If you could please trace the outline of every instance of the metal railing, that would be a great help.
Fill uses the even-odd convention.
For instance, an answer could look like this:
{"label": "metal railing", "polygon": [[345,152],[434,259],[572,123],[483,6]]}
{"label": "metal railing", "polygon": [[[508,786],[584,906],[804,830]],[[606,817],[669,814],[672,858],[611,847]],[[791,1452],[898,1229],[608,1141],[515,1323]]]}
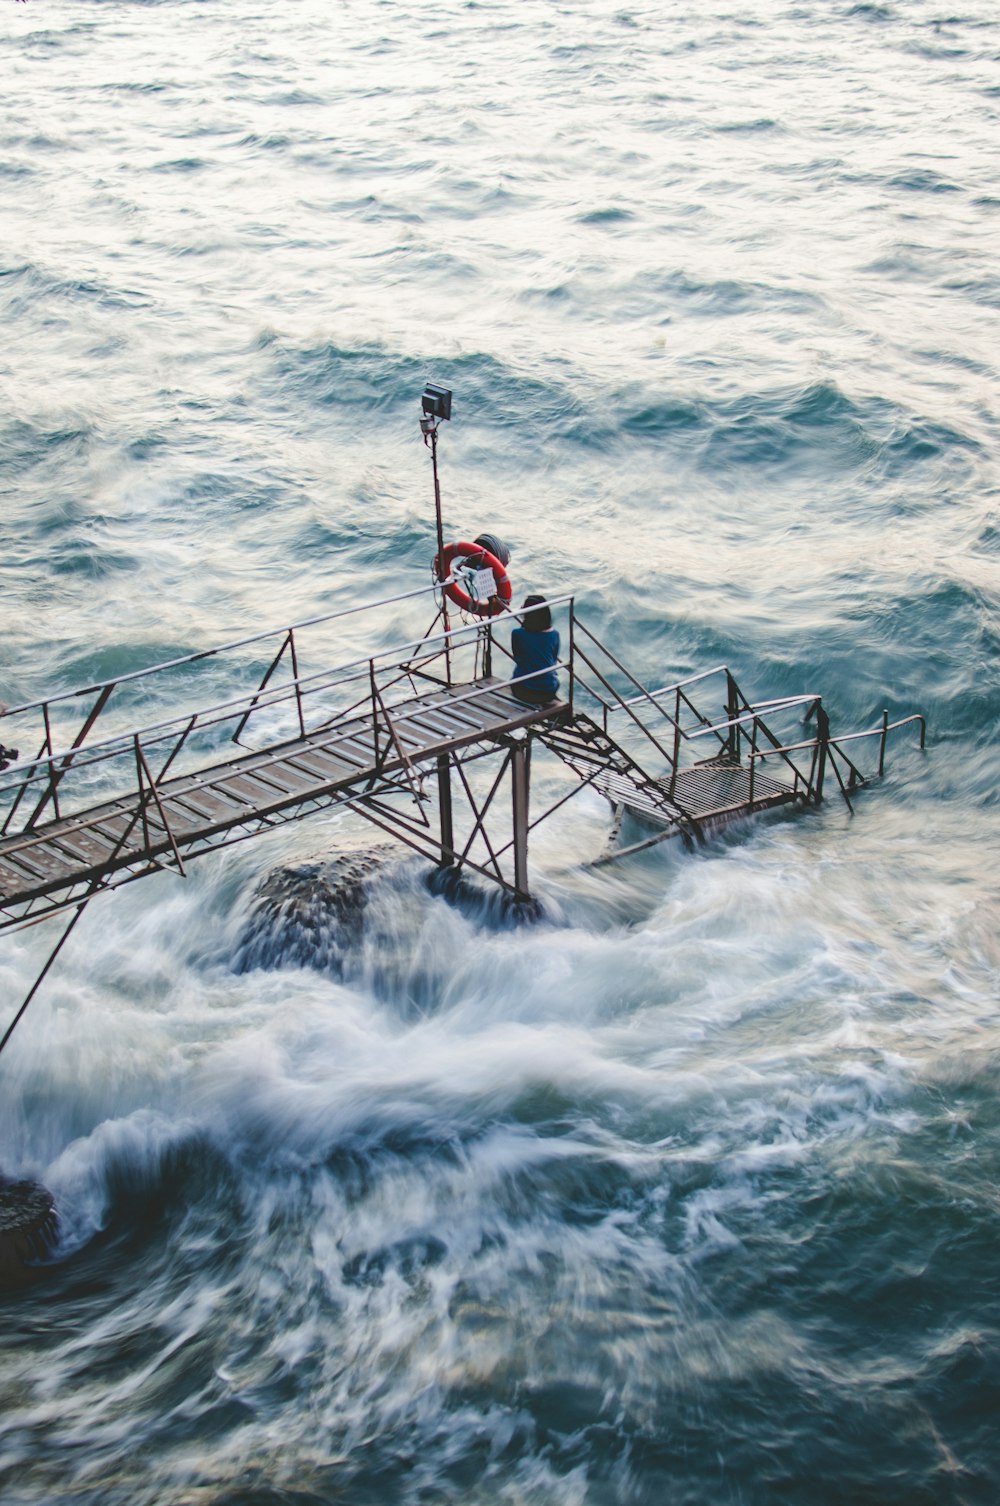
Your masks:
{"label": "metal railing", "polygon": [[[411,765],[400,736],[405,700],[436,685],[448,691],[452,707],[489,693],[479,689],[455,693],[451,687],[491,674],[495,641],[490,618],[436,632],[440,608],[426,633],[329,667],[306,669],[303,639],[309,629],[427,596],[433,586],[260,634],[7,711],[0,720],[5,742],[14,738],[5,727],[35,715],[43,733],[39,754],[0,771],[0,835],[25,834],[110,796],[129,803],[145,833],[154,809],[179,865],[180,855],[159,797],[165,779],[213,759],[218,765],[229,743],[245,748],[248,729],[261,728],[267,748],[319,731],[331,733],[354,719],[369,718],[373,767],[378,771],[395,754],[401,762],[403,780],[413,789]],[[180,667],[197,666],[269,640],[278,646],[258,681],[241,694],[136,726],[130,725],[95,740],[114,693]],[[55,746],[53,707],[77,704],[89,699],[80,724],[62,748]],[[572,609],[572,596],[553,598],[552,607]],[[571,660],[555,665],[573,679]],[[267,757],[253,766],[266,777]],[[291,678],[278,674],[286,662]]]}
{"label": "metal railing", "polygon": [[[99,749],[105,761],[117,744],[135,739],[135,715],[164,679],[193,667],[208,665],[229,656],[241,655],[236,672],[246,672],[245,650],[280,638],[281,644],[255,695],[252,709],[268,702],[261,694],[287,650],[295,667],[291,683],[283,686],[276,700],[292,694],[300,711],[304,683],[298,676],[299,646],[304,634],[351,617],[427,597],[435,588],[426,586],[373,603],[364,603],[298,622],[292,626],[268,630],[98,682],[6,709],[0,716],[0,742],[40,743],[37,755],[0,773],[0,807],[8,805],[0,832],[9,832],[29,788],[45,784],[45,793],[24,824],[33,826],[51,801],[55,816],[60,816],[60,787],[71,770],[91,765],[95,761],[78,757],[86,743],[89,753]],[[181,741],[182,746],[195,733],[227,720],[226,712],[237,706],[247,709],[240,696],[183,716],[165,719],[143,728],[139,734],[145,746],[149,734],[167,736],[171,728],[190,723]],[[90,737],[99,723],[105,725],[116,712],[123,729],[95,745]],[[77,726],[73,713],[81,702],[87,703]]]}
{"label": "metal railing", "polygon": [[[165,831],[174,860],[182,867],[178,844],[159,797],[165,778],[213,758],[218,765],[228,744],[244,747],[248,728],[262,728],[266,748],[258,768],[266,779],[267,748],[368,716],[372,741],[372,765],[377,771],[393,756],[409,789],[416,790],[400,730],[407,717],[401,701],[435,685],[448,689],[453,706],[485,693],[454,688],[492,672],[495,653],[512,657],[495,632],[499,619],[480,619],[439,632],[440,599],[435,593],[436,615],[425,633],[330,667],[308,668],[315,633],[352,618],[418,601],[439,590],[432,586],[298,622],[11,709],[0,715],[0,740],[5,744],[25,737],[8,729],[35,726],[42,740],[38,755],[0,770],[0,835],[29,834],[39,826],[111,796],[129,804],[148,839],[151,819]],[[919,714],[891,722],[886,711],[880,726],[833,738],[820,696],[800,694],[754,704],[748,701],[728,666],[721,665],[651,691],[579,619],[572,594],[550,599],[549,608],[566,614],[570,652],[555,668],[565,672],[570,709],[592,708],[605,735],[621,742],[620,723],[662,767],[652,777],[673,799],[679,772],[695,764],[739,760],[746,746],[752,804],[758,772],[767,761],[779,761],[795,795],[810,803],[821,800],[826,770],[832,767],[845,799],[865,778],[843,745],[876,736],[879,740],[878,774],[883,772],[889,733],[913,723],[920,724],[920,747],[925,745],[926,723]],[[275,650],[250,686],[240,694],[136,726],[128,724],[95,741],[95,735],[120,703],[117,720],[156,699],[157,678],[239,655],[238,672],[246,674],[245,650],[271,642]],[[770,723],[804,707],[816,720],[816,738],[782,737]],[[701,692],[720,696],[721,719]],[[713,749],[706,759],[695,756],[706,739]],[[84,705],[80,722],[66,715]],[[527,609],[515,609],[504,616],[520,618]],[[127,691],[140,691],[142,700],[128,699]],[[62,747],[57,745],[57,726],[64,729]]]}
{"label": "metal railing", "polygon": [[[920,726],[920,749],[926,746],[926,720],[918,713],[891,722],[886,709],[879,727],[833,736],[821,696],[810,691],[753,703],[748,700],[728,665],[720,665],[651,691],[581,622],[571,607],[574,678],[573,693],[578,702],[585,695],[596,707],[602,730],[611,737],[614,718],[624,716],[666,766],[657,776],[673,799],[679,774],[687,767],[720,762],[742,763],[745,746],[749,781],[748,804],[754,806],[758,770],[767,759],[780,761],[792,795],[806,803],[821,802],[827,771],[832,768],[843,797],[851,809],[850,792],[867,782],[867,777],[846,752],[843,744],[879,737],[878,776],[883,775],[889,733],[914,723]],[[804,709],[806,722],[815,717],[816,737],[809,739],[781,737],[771,723]],[[713,717],[695,687],[720,696],[721,718]],[[706,758],[695,758],[695,745],[702,739],[714,740],[715,750]]]}

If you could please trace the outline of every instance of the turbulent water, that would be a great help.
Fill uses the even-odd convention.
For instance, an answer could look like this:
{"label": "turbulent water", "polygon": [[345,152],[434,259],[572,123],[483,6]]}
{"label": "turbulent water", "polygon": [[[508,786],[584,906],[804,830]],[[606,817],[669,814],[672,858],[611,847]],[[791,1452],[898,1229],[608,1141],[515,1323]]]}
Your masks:
{"label": "turbulent water", "polygon": [[[575,591],[583,618],[648,684],[727,662],[755,697],[822,690],[837,729],[922,709],[929,746],[898,733],[884,782],[842,804],[585,871],[609,825],[601,800],[586,792],[536,832],[530,856],[543,917],[513,928],[487,903],[433,892],[420,858],[384,863],[366,882],[366,907],[309,956],[254,946],[254,895],[269,871],[371,844],[350,816],[327,815],[93,903],[0,1062],[3,1169],[42,1178],[59,1200],[60,1246],[33,1287],[1,1298],[0,1487],[6,1503],[464,1503],[993,1504],[1000,1496],[1000,1166],[997,734],[1000,714],[997,352],[1000,334],[1000,22],[992,2],[753,0],[747,5],[549,0],[258,0],[7,0],[0,25],[2,700],[12,704],[426,582],[433,541],[429,462],[415,423],[426,378],[455,389],[441,444],[445,514],[453,537],[489,527],[513,544],[515,590]],[[0,946],[0,1024],[6,1025],[57,935],[42,925]]]}

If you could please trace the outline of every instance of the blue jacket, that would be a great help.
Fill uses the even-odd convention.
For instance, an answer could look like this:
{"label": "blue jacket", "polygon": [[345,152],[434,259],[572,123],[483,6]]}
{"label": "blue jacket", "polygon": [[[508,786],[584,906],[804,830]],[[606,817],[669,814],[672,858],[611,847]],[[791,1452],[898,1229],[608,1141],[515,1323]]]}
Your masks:
{"label": "blue jacket", "polygon": [[[523,687],[535,691],[544,691],[555,695],[558,690],[558,677],[552,666],[559,662],[560,638],[557,630],[551,629],[539,632],[531,632],[522,627],[516,627],[511,632],[511,648],[515,663],[514,677],[531,674],[530,678],[521,682]],[[548,672],[532,674],[535,670]]]}

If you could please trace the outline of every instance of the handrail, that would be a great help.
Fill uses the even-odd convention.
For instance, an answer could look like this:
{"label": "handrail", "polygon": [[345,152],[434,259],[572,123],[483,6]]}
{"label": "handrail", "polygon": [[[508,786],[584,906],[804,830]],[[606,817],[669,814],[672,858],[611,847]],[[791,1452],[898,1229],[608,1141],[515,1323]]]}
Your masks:
{"label": "handrail", "polygon": [[[580,650],[581,656],[595,674],[601,679],[601,683],[614,695],[619,704],[619,708],[628,710],[629,706],[645,701],[650,701],[656,709],[682,736],[686,735],[676,719],[661,707],[650,692],[645,689],[636,678],[579,619],[574,616],[574,623],[606,656],[641,692],[639,696],[627,701],[615,692],[612,687]],[[615,709],[609,706],[609,710]]]}
{"label": "handrail", "polygon": [[[257,699],[257,710],[270,709],[295,699],[297,689],[311,695],[366,676],[369,661],[394,660],[429,644],[438,645],[419,657],[424,664],[442,656],[446,646],[453,646],[456,639],[462,638],[471,644],[483,623],[474,622],[435,635],[390,646],[373,655],[367,655],[287,681],[269,691],[256,690],[197,710],[194,714],[200,731],[230,719],[223,712],[234,716],[252,700]],[[187,712],[138,729],[128,728],[100,742],[90,744],[85,755],[73,759],[73,768],[82,768],[99,761],[94,754],[112,756],[131,740],[137,729],[147,740],[157,734],[164,736],[172,729],[189,720],[192,714]],[[23,783],[26,769],[56,764],[79,752],[77,746],[24,761],[6,781],[0,774],[0,790]],[[547,603],[557,606],[574,600],[568,593]],[[520,608],[506,615],[519,616],[532,609]]]}
{"label": "handrail", "polygon": [[[656,738],[634,713],[628,710],[632,719],[665,760],[669,763],[671,760],[670,755],[662,746]],[[613,688],[581,648],[577,645],[576,653],[607,689],[614,695]]]}
{"label": "handrail", "polygon": [[[641,695],[629,697],[621,696],[583,650],[578,648],[579,656],[615,702],[611,703],[584,681],[580,682],[604,709],[606,730],[608,713],[624,710],[665,761],[670,772],[668,795],[674,800],[678,775],[681,741],[691,742],[712,734],[723,748],[732,750],[732,731],[749,725],[751,752],[756,753],[758,736],[762,735],[777,748],[781,743],[759,713],[763,707],[776,713],[787,708],[815,702],[816,696],[803,694],[774,699],[757,708],[750,705],[727,666],[718,666],[653,693],[646,691],[632,675],[584,624],[578,623],[583,632],[598,649],[640,689]],[[730,706],[742,704],[747,709],[720,722],[711,722],[686,694],[685,688],[720,674],[727,676]],[[673,751],[668,751],[633,708],[650,703],[673,730]],[[801,786],[812,792],[812,777],[798,767],[790,757],[784,756],[797,790]],[[691,731],[680,723],[680,708],[682,700],[700,725]],[[674,694],[677,714],[672,716],[659,702],[668,694]],[[755,763],[752,757],[750,765],[750,792],[752,801]]]}
{"label": "handrail", "polygon": [[[177,746],[171,754],[158,777],[153,776],[145,756],[150,744],[143,745],[141,733],[134,733],[130,744],[118,749],[118,757],[127,752],[135,759],[137,770],[144,769],[148,780],[150,793],[159,808],[168,840],[173,848],[182,874],[184,869],[171,829],[161,805],[158,787],[175,755],[185,740],[186,733],[182,734]],[[391,739],[396,746],[409,784],[410,759],[396,737],[393,720],[378,691],[374,688],[374,699],[381,704]],[[449,697],[449,705],[453,706],[493,693],[496,686],[474,686],[472,690]],[[16,834],[24,839],[21,850],[27,850],[48,840],[44,829],[38,831],[28,827]],[[386,758],[384,753],[380,756],[377,744],[379,725],[377,717],[372,717],[372,729],[375,740],[373,768],[378,776]],[[273,764],[281,762],[283,753],[279,750],[255,763],[253,767],[253,774],[262,774]],[[426,708],[418,707],[395,717],[395,726],[421,718]],[[150,847],[149,837],[144,809],[140,809],[130,825],[130,830],[141,814],[143,822],[145,844]],[[137,779],[137,791],[141,807],[146,800],[141,772]],[[537,671],[503,683],[510,684],[533,678]],[[570,668],[567,661],[561,661],[552,668],[556,670]],[[365,777],[367,770],[359,770],[359,777]]]}
{"label": "handrail", "polygon": [[[682,691],[687,687],[717,675],[730,673],[728,666],[720,665],[711,669],[664,687],[656,691],[644,692],[640,696],[618,698],[619,704],[607,707],[612,714],[647,700],[655,702],[655,698]],[[809,693],[775,698],[753,703],[746,702],[748,709],[747,715],[765,711],[777,712],[801,704],[809,704],[818,699],[814,693]],[[706,722],[700,729],[691,733],[682,729],[682,735],[686,738],[700,737],[711,732],[718,732],[738,724],[740,718],[734,718],[723,722],[710,724]],[[687,698],[682,697],[696,714],[701,716]],[[668,713],[662,713],[672,720]]]}
{"label": "handrail", "polygon": [[0,713],[0,718],[10,717],[43,707],[131,682],[163,671],[198,662],[290,632],[316,626],[368,610],[399,603],[438,590],[439,582],[410,592],[351,607],[282,627],[268,629],[261,633],[186,655],[80,687],[6,709]]}
{"label": "handrail", "polygon": [[[129,754],[136,760],[139,801],[159,806],[159,788],[172,764],[192,770],[207,753],[220,769],[218,747],[238,738],[253,715],[267,716],[264,735],[249,739],[256,766],[264,770],[288,742],[316,734],[349,737],[352,719],[370,720],[374,759],[365,776],[383,780],[386,759],[400,758],[405,782],[415,794],[410,759],[396,729],[419,712],[404,710],[409,696],[420,697],[424,680],[441,689],[454,706],[489,694],[494,687],[473,682],[492,673],[494,630],[506,617],[521,622],[534,608],[509,608],[502,617],[478,618],[439,630],[441,607],[423,636],[303,673],[300,664],[308,641],[314,657],[325,656],[331,635],[312,642],[295,636],[303,630],[435,593],[447,586],[447,581],[254,635],[7,711],[6,718],[40,710],[45,729],[40,753],[0,777],[2,828],[32,840],[47,806],[57,819],[79,807],[81,796],[109,787],[109,775],[93,776],[93,769]],[[777,776],[793,798],[821,802],[824,768],[831,767],[847,799],[841,764],[851,790],[866,781],[841,744],[881,736],[879,770],[882,774],[888,732],[919,722],[921,749],[925,745],[926,719],[917,713],[889,723],[887,710],[880,726],[834,738],[818,695],[799,693],[750,704],[727,665],[719,665],[650,692],[577,616],[573,593],[550,598],[549,608],[568,607],[569,655],[551,667],[568,675],[567,701],[574,708],[576,695],[593,701],[604,713],[594,713],[613,749],[619,744],[609,731],[609,713],[625,712],[666,769],[654,777],[645,772],[625,741],[618,749],[647,784],[659,786],[679,816],[694,823],[678,783],[689,771],[693,752],[681,759],[682,747],[712,736],[730,762],[738,765],[744,738],[743,769],[749,773],[749,802],[754,805],[756,771],[761,761],[779,755],[789,770]],[[118,686],[268,640],[279,646],[257,687],[180,715],[168,714],[144,727],[118,731],[83,746]],[[817,709],[817,737],[784,744],[764,719],[805,706]],[[70,746],[54,751],[54,738],[63,734],[49,708],[85,695],[93,696]],[[725,675],[724,719],[713,721],[692,700],[691,688]],[[177,704],[176,685],[169,685],[162,701],[157,691],[125,698],[113,719],[119,724],[148,706]],[[463,674],[470,690],[451,674],[452,654],[463,652]],[[379,632],[392,632],[400,614],[388,614],[374,623]],[[240,680],[264,656],[230,666]],[[538,670],[515,675],[503,684],[516,687],[537,677]],[[812,764],[799,769],[791,755],[811,750]],[[152,751],[162,767],[155,775],[145,760]],[[638,694],[619,693],[623,678]],[[714,691],[701,698],[713,711]],[[161,820],[178,855],[166,817]],[[458,716],[473,729],[476,719]],[[506,643],[495,643],[509,657]]]}
{"label": "handrail", "polygon": [[756,712],[783,710],[799,704],[814,703],[819,697],[814,693],[808,694],[798,694],[794,696],[781,697],[749,704],[749,710]]}
{"label": "handrail", "polygon": [[[827,759],[823,749],[837,752],[849,765],[852,785],[863,776],[829,737],[786,747],[765,720],[763,713],[771,716],[819,703],[820,698],[813,693],[800,692],[751,704],[741,690],[728,666],[718,665],[653,692],[647,691],[584,624],[579,624],[583,632],[597,648],[639,688],[639,695],[621,695],[581,648],[578,652],[585,666],[597,679],[606,695],[579,677],[579,682],[603,709],[606,732],[609,714],[625,711],[665,761],[670,772],[668,792],[673,799],[680,770],[681,741],[691,744],[711,736],[737,761],[739,757],[737,742],[741,729],[748,740],[749,796],[752,805],[757,764],[765,757],[780,756],[787,767],[795,790],[816,801],[822,793],[822,769]],[[719,675],[726,675],[729,715],[718,721],[707,718],[686,691]],[[648,703],[674,731],[672,755],[635,711]],[[813,750],[812,768],[802,769],[790,755],[799,748]],[[696,725],[681,725],[681,705],[688,709]],[[676,714],[672,715],[661,702],[673,695]],[[759,747],[761,740],[772,747]]]}
{"label": "handrail", "polygon": [[[834,736],[827,739],[829,744],[838,746],[843,743],[879,736],[918,721],[921,725],[920,748],[924,749],[926,734],[926,719],[923,714],[915,713],[894,722],[857,732]],[[789,753],[815,747],[822,739],[815,739],[803,742],[768,750],[754,755],[759,758],[769,757],[776,753]]]}
{"label": "handrail", "polygon": [[719,665],[655,691],[643,691],[642,695],[627,699],[622,697],[621,702],[622,708],[645,699],[670,694],[718,674],[728,672],[728,667],[724,665]]}
{"label": "handrail", "polygon": [[[22,790],[30,785],[42,786],[46,793],[24,829],[25,834],[33,828],[35,819],[49,797],[48,788],[71,769],[76,772],[128,755],[133,758],[135,743],[140,739],[145,750],[168,743],[177,735],[157,783],[196,729],[203,732],[232,719],[245,703],[242,698],[196,713],[117,736],[90,748],[80,757],[78,749],[36,760],[18,770],[17,778]],[[307,694],[314,695],[337,684],[341,685],[374,675],[376,661],[393,651],[384,649],[380,654],[344,667],[356,668],[356,673],[324,682],[324,671],[296,683],[319,681]],[[337,724],[346,724],[369,700],[367,693],[350,707],[339,711],[321,725],[335,736]],[[294,700],[296,687],[284,684],[262,705],[264,709],[280,706]],[[459,704],[490,694],[494,686],[474,686],[471,690],[449,696],[451,704]],[[377,689],[375,695],[394,741],[390,709]],[[419,715],[417,711],[398,714],[398,708],[406,702],[397,702],[391,708],[397,725]],[[469,636],[479,625],[470,624],[455,631]],[[571,671],[569,661],[560,660],[552,669]],[[513,684],[533,678],[532,672],[504,683]],[[227,713],[199,723],[199,716],[209,717],[213,713]],[[373,712],[373,731],[379,723],[377,712]],[[442,650],[438,648],[429,658],[440,657]]]}
{"label": "handrail", "polygon": [[[146,769],[153,795],[159,805],[158,785],[162,782],[167,769],[186,739],[184,731],[159,776],[154,778],[146,763],[145,754],[151,744],[142,745],[142,733],[134,733],[129,742],[117,750],[117,757],[127,753],[138,762],[138,748],[142,748],[142,762]],[[470,690],[449,697],[449,705],[452,706],[494,693],[496,686],[475,686]],[[25,848],[47,841],[44,829],[37,833],[32,827],[27,827],[17,834],[25,839]],[[283,755],[280,749],[270,757],[264,757],[252,767],[255,774],[263,773],[271,764],[280,762]],[[426,708],[418,707],[395,716],[395,726],[421,718]],[[392,718],[376,688],[375,699],[382,704],[386,724],[392,740],[396,741]],[[378,774],[380,764],[384,763],[384,753],[380,758],[376,744],[373,767]],[[537,671],[503,683],[510,684],[533,678]],[[410,760],[400,745],[399,752],[405,769]],[[567,661],[561,661],[552,667],[557,670],[570,668]],[[378,718],[373,716],[373,734],[377,737],[379,725]],[[138,782],[138,794],[143,798],[141,775]],[[172,842],[172,834],[167,824],[167,833]],[[335,734],[335,723],[330,730]],[[391,707],[392,711],[398,711],[398,707]],[[361,704],[369,699],[365,696]]]}
{"label": "handrail", "polygon": [[[171,716],[142,729],[143,735],[161,741],[187,719],[187,730],[171,756],[176,756],[196,727],[202,734],[240,714],[233,740],[237,740],[253,712],[283,706],[294,696],[300,729],[304,733],[302,695],[349,684],[354,670],[368,661],[360,659],[306,676],[300,676],[295,631],[427,595],[447,586],[448,580],[378,601],[361,604],[312,618],[286,628],[277,628],[84,687],[77,688],[0,712],[0,716],[15,717],[41,711],[45,736],[37,757],[21,764],[7,779],[0,778],[0,796],[13,795],[13,802],[0,824],[0,833],[8,832],[26,793],[44,779],[45,792],[25,823],[32,827],[50,800],[59,817],[59,786],[70,770],[89,769],[104,759],[118,756],[135,730],[133,726],[89,746],[85,756],[78,752],[115,691],[122,686],[186,664],[199,663],[235,649],[281,637],[280,646],[253,695],[242,694],[197,710],[192,718]],[[424,655],[408,665],[398,664],[402,678],[443,656],[448,664],[455,639],[478,642],[487,623],[473,622],[432,636],[432,630],[441,617],[440,611],[423,638],[382,650],[375,657],[382,666],[387,658],[424,649]],[[69,748],[55,750],[49,708],[97,693]],[[269,692],[267,684],[289,649],[293,678]],[[568,592],[551,600],[550,607],[572,602],[573,597]],[[508,614],[520,620],[530,608],[512,608]]]}
{"label": "handrail", "polygon": [[[687,693],[687,688],[720,674],[725,674],[734,686],[735,682],[727,665],[719,665],[652,692],[643,691],[640,696],[632,697],[615,696],[619,704],[606,706],[605,710],[613,715],[623,709],[630,711],[631,707],[648,700],[673,723],[675,729],[674,763],[678,760],[680,740],[687,740],[693,734],[680,723],[682,702],[705,732],[711,730],[711,719],[702,713]],[[675,714],[672,718],[659,704],[659,698],[673,694],[675,702]],[[634,683],[639,683],[630,675]]]}
{"label": "handrail", "polygon": [[880,736],[885,732],[892,731],[914,722],[919,722],[921,727],[920,748],[925,747],[926,731],[926,717],[920,713],[914,713],[895,722],[854,733],[839,735],[830,741],[841,743],[872,736]]}
{"label": "handrail", "polygon": [[[735,717],[699,729],[688,734],[689,740],[695,740],[711,733],[718,733],[754,720],[759,717],[759,707],[751,706],[749,710]],[[800,704],[807,700],[813,702],[818,698],[814,696],[796,697],[786,702],[761,703],[761,707],[769,707],[774,711],[785,709],[789,706]]]}

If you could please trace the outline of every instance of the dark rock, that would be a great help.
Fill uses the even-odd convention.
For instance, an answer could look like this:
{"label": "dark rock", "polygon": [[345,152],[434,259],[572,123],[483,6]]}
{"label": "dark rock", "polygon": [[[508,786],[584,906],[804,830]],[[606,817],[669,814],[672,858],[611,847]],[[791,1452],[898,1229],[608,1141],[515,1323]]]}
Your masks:
{"label": "dark rock", "polygon": [[51,1253],[57,1234],[57,1220],[52,1195],[40,1184],[30,1180],[13,1180],[0,1176],[0,1286],[20,1285],[32,1275],[32,1266]]}
{"label": "dark rock", "polygon": [[274,869],[256,889],[249,916],[236,947],[232,965],[236,972],[285,966],[307,966],[342,976],[347,952],[360,941],[371,884],[390,860],[398,857],[394,849],[385,848],[337,855],[330,860]]}

